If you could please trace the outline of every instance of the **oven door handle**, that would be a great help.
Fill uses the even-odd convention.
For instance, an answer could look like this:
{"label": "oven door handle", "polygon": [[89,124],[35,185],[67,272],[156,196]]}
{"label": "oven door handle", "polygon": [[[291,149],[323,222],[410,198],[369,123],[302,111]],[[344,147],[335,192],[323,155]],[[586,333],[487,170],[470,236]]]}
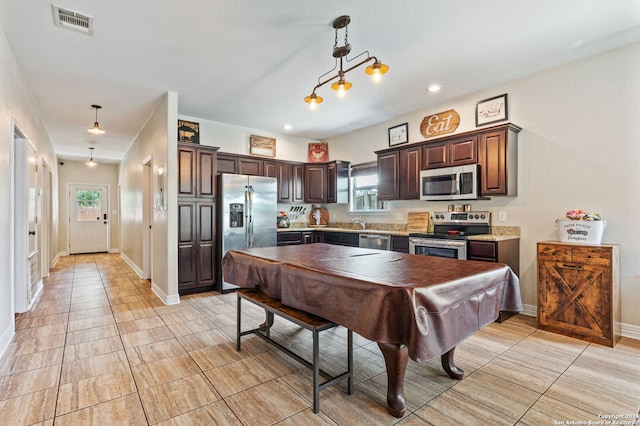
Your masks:
{"label": "oven door handle", "polygon": [[466,240],[434,240],[428,239],[430,240],[416,239],[410,239],[410,242],[417,246],[434,247],[442,248],[453,247],[464,247],[466,244]]}

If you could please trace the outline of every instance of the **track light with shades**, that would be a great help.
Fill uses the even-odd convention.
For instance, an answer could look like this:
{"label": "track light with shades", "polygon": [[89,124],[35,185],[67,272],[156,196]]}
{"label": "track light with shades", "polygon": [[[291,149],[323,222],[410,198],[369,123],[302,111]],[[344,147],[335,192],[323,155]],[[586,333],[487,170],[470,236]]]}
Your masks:
{"label": "track light with shades", "polygon": [[[348,41],[348,25],[350,22],[350,16],[344,15],[337,18],[333,21],[332,25],[335,30],[335,42],[333,50],[333,57],[336,58],[336,64],[333,69],[318,77],[318,84],[312,89],[312,94],[304,98],[306,103],[310,104],[311,109],[314,109],[319,103],[323,102],[323,98],[316,94],[316,90],[326,84],[336,79],[339,80],[331,84],[331,88],[337,91],[339,97],[344,97],[345,92],[352,88],[352,83],[345,80],[345,74],[358,67],[371,61],[375,62],[364,69],[365,73],[371,76],[373,81],[377,83],[381,80],[381,76],[389,70],[388,66],[382,63],[374,56],[370,56],[368,51],[363,52],[352,59],[348,59],[347,56],[351,51],[351,47]],[[338,30],[345,28],[344,45],[338,47]],[[366,58],[345,70],[343,67],[345,61],[348,66],[350,62],[359,58],[366,54]],[[336,69],[338,70],[336,74],[323,80],[322,79],[329,74],[333,73]]]}
{"label": "track light with shades", "polygon": [[92,108],[95,108],[95,120],[94,125],[90,128],[87,130],[91,133],[98,134],[105,134],[105,131],[99,126],[98,119],[97,114],[98,116],[98,109],[99,109],[103,108],[99,105],[91,105]]}
{"label": "track light with shades", "polygon": [[92,155],[95,148],[91,147],[89,148],[90,152],[90,157],[89,161],[85,163],[86,165],[90,167],[94,167],[98,165],[98,163],[93,159]]}

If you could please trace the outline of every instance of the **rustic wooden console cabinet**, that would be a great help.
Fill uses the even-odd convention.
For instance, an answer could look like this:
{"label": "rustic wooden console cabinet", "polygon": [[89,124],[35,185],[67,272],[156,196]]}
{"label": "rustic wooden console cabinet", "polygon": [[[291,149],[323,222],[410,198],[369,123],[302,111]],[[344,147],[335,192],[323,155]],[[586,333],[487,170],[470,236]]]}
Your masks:
{"label": "rustic wooden console cabinet", "polygon": [[538,276],[538,328],[608,346],[613,347],[620,338],[620,302],[619,245],[589,245],[552,242],[540,242],[537,246]]}

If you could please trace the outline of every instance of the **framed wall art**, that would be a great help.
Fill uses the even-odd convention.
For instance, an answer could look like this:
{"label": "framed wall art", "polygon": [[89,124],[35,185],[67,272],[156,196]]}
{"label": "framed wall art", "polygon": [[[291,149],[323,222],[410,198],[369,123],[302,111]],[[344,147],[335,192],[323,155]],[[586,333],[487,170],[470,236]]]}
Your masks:
{"label": "framed wall art", "polygon": [[328,162],[328,142],[318,142],[316,143],[308,143],[308,157],[307,162]]}
{"label": "framed wall art", "polygon": [[178,120],[178,142],[182,142],[189,143],[199,144],[199,123],[192,122],[183,120]]}
{"label": "framed wall art", "polygon": [[504,121],[508,119],[507,103],[507,94],[503,94],[498,96],[480,101],[476,105],[476,127],[501,121]]}
{"label": "framed wall art", "polygon": [[407,143],[408,141],[408,123],[405,123],[389,128],[388,131],[389,146],[392,146]]}
{"label": "framed wall art", "polygon": [[250,154],[271,157],[276,157],[276,139],[262,136],[254,135],[250,135]]}

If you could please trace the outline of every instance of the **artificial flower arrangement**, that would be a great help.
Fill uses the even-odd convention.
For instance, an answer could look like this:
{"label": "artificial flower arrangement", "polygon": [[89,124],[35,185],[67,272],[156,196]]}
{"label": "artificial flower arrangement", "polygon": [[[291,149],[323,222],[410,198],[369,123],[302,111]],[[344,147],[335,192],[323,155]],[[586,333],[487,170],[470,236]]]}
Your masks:
{"label": "artificial flower arrangement", "polygon": [[590,213],[580,210],[571,210],[566,212],[566,220],[588,220],[590,221],[595,220],[602,220],[602,216],[598,213]]}

